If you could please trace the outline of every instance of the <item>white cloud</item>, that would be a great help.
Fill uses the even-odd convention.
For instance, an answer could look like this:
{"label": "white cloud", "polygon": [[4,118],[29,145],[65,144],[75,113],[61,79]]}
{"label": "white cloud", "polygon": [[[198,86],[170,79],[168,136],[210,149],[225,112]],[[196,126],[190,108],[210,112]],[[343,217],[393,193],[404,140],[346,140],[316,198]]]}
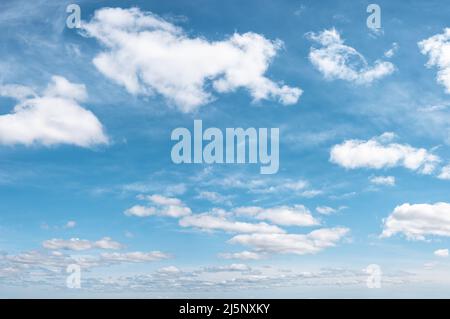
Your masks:
{"label": "white cloud", "polygon": [[162,216],[166,216],[170,217],[177,218],[188,215],[192,213],[191,209],[184,204],[180,199],[162,196],[163,195],[157,195],[143,196],[138,196],[139,199],[149,201],[155,205],[153,206],[148,206],[136,205],[126,210],[124,214],[129,216],[146,217],[154,215]]}
{"label": "white cloud", "polygon": [[370,177],[369,179],[372,184],[379,185],[391,186],[395,186],[396,182],[396,180],[394,176],[372,176],[374,177]]}
{"label": "white cloud", "polygon": [[225,253],[219,254],[219,258],[220,257],[224,259],[231,259],[250,260],[258,260],[263,258],[263,256],[262,254],[250,251],[241,251],[243,252],[229,253]]}
{"label": "white cloud", "polygon": [[230,265],[220,266],[206,267],[202,269],[202,272],[247,272],[251,270],[251,269],[248,265],[242,264],[232,264]]}
{"label": "white cloud", "polygon": [[225,196],[220,194],[216,192],[206,191],[201,191],[197,197],[197,198],[202,199],[204,199],[216,204],[219,204],[232,205],[232,203],[230,199],[230,196]]}
{"label": "white cloud", "polygon": [[76,251],[91,249],[92,247],[92,243],[88,240],[84,240],[77,238],[72,238],[68,240],[60,239],[53,239],[47,240],[43,242],[43,247],[49,249],[57,249],[78,250]]}
{"label": "white cloud", "polygon": [[[324,265],[324,268],[312,268],[306,265],[296,265],[292,267],[281,267],[262,265],[248,265],[239,263],[228,265],[215,265],[181,269],[175,266],[170,266],[150,271],[146,269],[142,272],[130,270],[126,273],[105,271],[105,266],[127,263],[128,258],[122,258],[118,261],[110,261],[97,258],[73,259],[67,255],[42,254],[42,252],[27,252],[19,255],[0,257],[0,261],[5,262],[4,267],[0,268],[0,281],[3,286],[43,289],[43,285],[49,288],[58,288],[55,294],[60,294],[65,287],[66,270],[67,264],[79,262],[83,263],[83,269],[102,266],[101,271],[97,271],[90,276],[87,272],[83,278],[83,289],[88,292],[113,293],[128,291],[151,294],[149,295],[160,296],[162,291],[168,293],[183,294],[195,292],[204,292],[205,296],[226,291],[242,291],[244,295],[251,291],[265,291],[269,294],[273,289],[286,288],[305,287],[304,292],[310,295],[313,287],[322,287],[328,289],[332,287],[341,288],[345,286],[351,287],[364,286],[367,280],[367,274],[360,270],[345,267],[331,268]],[[419,278],[408,272],[395,270],[391,272],[383,272],[383,285],[403,285],[408,282],[416,282]],[[159,261],[154,259],[143,262]],[[49,289],[50,294],[56,290]],[[319,289],[318,295],[323,291]]]}
{"label": "white cloud", "polygon": [[105,237],[95,242],[92,242],[88,240],[85,240],[77,238],[72,238],[68,240],[60,239],[53,239],[47,240],[43,242],[43,247],[47,249],[53,250],[57,250],[61,249],[68,250],[80,251],[98,248],[99,249],[120,249],[123,247],[120,243],[113,241],[110,237]]}
{"label": "white cloud", "polygon": [[441,236],[450,237],[450,204],[442,202],[441,203],[431,204],[412,204],[406,203],[396,207],[389,217],[384,222],[384,228],[381,237],[390,237],[398,233],[404,234],[408,239],[421,240],[425,240],[426,236]]}
{"label": "white cloud", "polygon": [[236,175],[232,176],[227,175],[220,179],[215,178],[215,179],[207,184],[207,186],[214,185],[218,185],[227,189],[231,188],[235,188],[248,190],[249,193],[258,194],[284,194],[286,193],[295,194],[302,197],[312,198],[323,193],[323,191],[311,188],[309,182],[304,180],[280,179],[252,179],[247,176]]}
{"label": "white cloud", "polygon": [[375,137],[367,141],[361,140],[348,140],[333,147],[330,154],[330,161],[348,169],[366,168],[379,169],[388,167],[402,166],[408,169],[420,172],[424,174],[429,174],[433,172],[436,166],[440,162],[440,158],[423,148],[415,148],[406,144],[390,143],[392,137],[392,133],[385,133],[379,137]]}
{"label": "white cloud", "polygon": [[120,253],[114,252],[116,253],[103,253],[100,255],[102,260],[110,262],[123,262],[130,263],[143,262],[147,262],[156,261],[169,258],[170,256],[162,252],[158,251],[154,251],[150,252],[134,252]]}
{"label": "white cloud", "polygon": [[27,251],[16,255],[0,254],[0,281],[5,278],[5,268],[8,272],[8,277],[19,275],[21,280],[13,279],[10,283],[18,284],[22,285],[27,283],[27,276],[34,284],[39,283],[40,285],[45,278],[49,278],[49,284],[53,287],[60,282],[64,286],[67,265],[74,264],[78,264],[85,270],[97,267],[107,267],[131,262],[136,263],[142,263],[158,261],[169,258],[170,255],[157,251],[146,252],[114,253],[110,254],[106,253],[99,255],[88,255],[72,254],[68,255],[60,251],[55,251],[36,250],[32,251]]}
{"label": "white cloud", "polygon": [[337,212],[337,210],[333,208],[326,206],[319,206],[321,207],[316,207],[316,211],[320,214],[327,215],[333,214],[333,213]]}
{"label": "white cloud", "polygon": [[167,266],[169,267],[164,267],[159,269],[158,272],[160,273],[164,273],[172,275],[172,274],[176,274],[181,272],[181,270],[175,266]]}
{"label": "white cloud", "polygon": [[428,61],[426,65],[428,67],[437,67],[438,70],[437,75],[437,82],[443,85],[446,89],[446,93],[450,93],[450,28],[445,28],[443,33],[435,35],[427,39],[420,41],[418,44],[422,54],[428,55]]}
{"label": "white cloud", "polygon": [[446,165],[448,166],[443,167],[441,170],[440,174],[438,176],[439,179],[448,180],[450,180],[450,165]]}
{"label": "white cloud", "polygon": [[449,256],[449,250],[447,249],[439,249],[435,251],[434,250],[434,255],[439,257],[443,257],[445,258]]}
{"label": "white cloud", "polygon": [[342,206],[337,209],[327,206],[319,206],[315,208],[317,209],[316,210],[319,214],[326,215],[330,215],[336,213],[341,210],[345,209],[347,207],[343,206]]}
{"label": "white cloud", "polygon": [[397,52],[399,48],[398,42],[397,44],[395,41],[392,45],[392,47],[384,53],[385,57],[390,58],[394,57],[394,56]]}
{"label": "white cloud", "polygon": [[110,249],[115,250],[123,248],[123,245],[119,243],[114,241],[110,238],[109,237],[105,237],[95,242],[94,245],[95,248],[106,249]]}
{"label": "white cloud", "polygon": [[132,94],[150,95],[156,92],[172,102],[183,112],[190,112],[213,100],[213,94],[207,89],[208,83],[212,84],[211,89],[218,93],[232,92],[239,88],[246,88],[255,100],[274,98],[283,104],[295,104],[302,93],[301,89],[276,83],[265,76],[268,66],[282,46],[281,40],[272,41],[257,33],[234,34],[226,40],[218,41],[209,41],[202,37],[191,37],[180,28],[150,12],[143,12],[136,8],[127,9],[115,8],[104,8],[96,11],[91,21],[83,23],[84,32],[87,36],[94,37],[104,46],[105,50],[94,58],[93,63],[101,73],[123,86]]}
{"label": "white cloud", "polygon": [[9,84],[5,85],[0,85],[0,96],[3,96],[13,98],[20,101],[28,98],[37,97],[37,95],[34,91],[34,90],[29,87],[20,85],[12,84]]}
{"label": "white cloud", "polygon": [[64,227],[67,228],[72,228],[76,227],[76,222],[74,221],[68,221]]}
{"label": "white cloud", "polygon": [[252,247],[258,251],[272,253],[289,253],[301,255],[317,253],[326,248],[333,247],[349,232],[348,228],[337,228],[321,229],[315,230],[307,234],[244,234],[238,235],[229,240],[230,243],[246,245]]}
{"label": "white cloud", "polygon": [[238,233],[283,233],[284,231],[278,227],[273,225],[268,224],[263,222],[259,223],[252,223],[230,220],[225,216],[220,214],[214,213],[204,213],[184,217],[179,221],[179,225],[183,227],[193,227],[198,228],[205,231],[220,230],[227,232]]}
{"label": "white cloud", "polygon": [[154,204],[162,206],[181,206],[183,205],[182,201],[176,198],[164,197],[166,196],[156,194],[155,195],[145,196],[140,198],[142,198],[147,199],[154,203]]}
{"label": "white cloud", "polygon": [[235,209],[234,212],[239,215],[249,215],[259,220],[266,220],[278,225],[289,226],[312,226],[320,224],[319,221],[314,218],[311,213],[305,206],[301,205],[295,205],[291,207],[289,206],[281,206],[269,208],[255,207],[240,207]]}
{"label": "white cloud", "polygon": [[95,145],[108,143],[108,139],[103,130],[102,125],[93,113],[80,106],[79,102],[84,101],[87,96],[85,86],[81,84],[75,84],[60,76],[53,76],[51,82],[41,96],[37,96],[30,88],[18,86],[0,86],[0,95],[16,98],[19,102],[14,108],[11,114],[0,115],[0,144],[10,145],[17,144],[23,144],[27,145],[40,144],[47,146],[59,144],[70,144],[82,147],[91,147]]}
{"label": "white cloud", "polygon": [[145,217],[156,215],[156,208],[154,207],[150,207],[139,205],[135,205],[125,211],[124,214],[128,216]]}
{"label": "white cloud", "polygon": [[395,68],[393,64],[389,62],[377,60],[373,66],[369,66],[364,56],[352,47],[345,45],[343,40],[337,30],[333,28],[319,33],[308,33],[309,38],[322,46],[321,48],[316,48],[312,47],[309,54],[309,58],[312,64],[323,74],[326,79],[333,80],[338,79],[360,84],[369,84],[376,80],[380,79],[394,72]]}

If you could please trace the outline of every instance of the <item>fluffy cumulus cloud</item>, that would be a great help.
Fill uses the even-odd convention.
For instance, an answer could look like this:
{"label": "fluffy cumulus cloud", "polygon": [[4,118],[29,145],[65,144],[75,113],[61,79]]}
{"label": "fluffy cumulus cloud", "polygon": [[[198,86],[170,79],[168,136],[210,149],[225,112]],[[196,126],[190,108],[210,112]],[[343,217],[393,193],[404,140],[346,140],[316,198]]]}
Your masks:
{"label": "fluffy cumulus cloud", "polygon": [[252,247],[258,252],[277,253],[289,253],[301,255],[317,253],[326,248],[335,246],[350,230],[346,228],[338,227],[336,228],[326,228],[315,230],[307,234],[242,234],[235,236],[229,240],[230,243],[239,244]]}
{"label": "fluffy cumulus cloud", "polygon": [[439,179],[448,180],[450,180],[450,165],[446,165],[448,166],[443,167],[441,170],[440,174],[438,176]]}
{"label": "fluffy cumulus cloud", "polygon": [[70,250],[79,251],[93,249],[97,248],[98,249],[110,249],[115,250],[123,248],[122,244],[115,241],[108,237],[103,238],[94,242],[77,238],[72,238],[68,240],[62,239],[52,239],[44,241],[42,245],[44,248],[52,250]]}
{"label": "fluffy cumulus cloud", "polygon": [[434,250],[434,255],[438,257],[440,257],[447,258],[449,255],[449,250],[447,249],[439,249],[435,251]]}
{"label": "fluffy cumulus cloud", "polygon": [[234,34],[223,41],[209,41],[202,37],[191,37],[180,28],[150,12],[143,12],[137,8],[126,9],[116,8],[104,8],[96,11],[92,20],[83,24],[84,33],[88,36],[95,38],[104,46],[104,51],[94,58],[93,63],[102,74],[123,86],[132,94],[149,95],[157,93],[163,96],[184,112],[190,112],[214,99],[213,92],[222,93],[235,91],[239,88],[246,88],[254,100],[275,99],[284,104],[295,104],[302,93],[301,89],[274,82],[265,76],[270,63],[282,46],[282,42],[278,40],[272,41],[257,33]]}
{"label": "fluffy cumulus cloud", "polygon": [[209,213],[197,214],[184,217],[179,221],[180,226],[185,227],[191,227],[200,229],[206,231],[221,230],[226,232],[239,233],[283,233],[284,231],[278,227],[263,222],[253,223],[231,220],[224,215],[213,212],[214,213]]}
{"label": "fluffy cumulus cloud", "polygon": [[388,218],[384,220],[384,227],[381,237],[390,237],[396,234],[404,234],[408,239],[421,240],[426,239],[426,236],[441,236],[450,237],[450,203],[440,202],[442,203],[430,204],[412,204],[406,203],[395,208]]}
{"label": "fluffy cumulus cloud", "polygon": [[330,157],[330,161],[348,169],[366,168],[377,169],[387,168],[401,166],[411,170],[418,171],[425,174],[429,174],[433,172],[441,159],[424,148],[415,148],[406,144],[393,143],[392,140],[395,136],[391,133],[385,133],[379,137],[375,137],[369,140],[348,140],[340,144],[334,146],[331,150]]}
{"label": "fluffy cumulus cloud", "polygon": [[257,219],[262,220],[266,220],[278,225],[289,226],[312,226],[320,224],[319,221],[314,218],[309,210],[305,206],[301,205],[295,205],[293,206],[281,206],[269,208],[255,207],[240,207],[235,209],[234,212],[239,215],[249,215]]}
{"label": "fluffy cumulus cloud", "polygon": [[0,96],[12,97],[18,101],[11,113],[0,116],[0,144],[10,145],[17,144],[23,144],[27,145],[40,144],[47,146],[62,144],[70,144],[82,147],[91,147],[95,145],[108,143],[108,139],[104,132],[102,125],[95,115],[78,104],[87,98],[85,86],[81,84],[75,84],[60,76],[53,76],[52,81],[40,95],[36,94],[32,88],[15,85],[0,86]]}
{"label": "fluffy cumulus cloud", "polygon": [[438,83],[444,86],[446,90],[446,93],[450,93],[450,28],[445,28],[443,33],[435,35],[418,43],[421,53],[428,56],[427,67],[435,67],[438,69],[437,78]]}
{"label": "fluffy cumulus cloud", "polygon": [[165,216],[177,218],[188,215],[192,213],[190,208],[185,205],[182,201],[176,198],[166,197],[161,195],[155,194],[156,195],[144,196],[137,197],[142,200],[146,200],[152,203],[154,206],[148,206],[136,205],[126,210],[124,213],[129,216],[146,217],[154,215]]}
{"label": "fluffy cumulus cloud", "polygon": [[345,44],[338,31],[334,28],[317,33],[309,33],[308,36],[311,40],[319,44],[319,48],[312,47],[309,54],[309,58],[311,62],[323,75],[326,79],[333,80],[338,79],[347,81],[358,84],[369,84],[376,80],[380,79],[392,73],[395,69],[394,65],[389,62],[379,60],[375,61],[373,66],[370,66],[362,54],[352,47]]}

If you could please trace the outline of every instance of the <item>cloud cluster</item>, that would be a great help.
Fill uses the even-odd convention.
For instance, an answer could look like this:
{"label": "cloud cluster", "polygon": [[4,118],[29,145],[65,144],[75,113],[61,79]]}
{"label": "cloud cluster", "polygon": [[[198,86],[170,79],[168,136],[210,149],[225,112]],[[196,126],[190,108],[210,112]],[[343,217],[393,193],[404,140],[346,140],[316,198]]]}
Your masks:
{"label": "cloud cluster", "polygon": [[209,41],[202,37],[191,37],[178,27],[150,12],[143,12],[139,9],[104,8],[96,11],[93,18],[88,22],[83,23],[83,29],[85,34],[96,39],[104,46],[105,50],[94,58],[93,63],[100,72],[117,83],[125,87],[130,94],[150,95],[156,92],[174,104],[183,112],[191,112],[214,99],[211,89],[219,93],[232,92],[240,88],[246,88],[254,100],[274,98],[283,104],[295,104],[302,93],[301,89],[276,83],[265,76],[270,63],[282,45],[281,40],[272,41],[257,33],[234,34],[227,39],[220,41]]}
{"label": "cloud cluster", "polygon": [[[201,293],[205,296],[212,293],[232,292],[236,294],[237,290],[245,294],[247,290],[265,291],[268,295],[274,288],[285,287],[304,287],[357,286],[364,287],[367,279],[367,274],[360,270],[344,268],[327,268],[310,270],[305,267],[281,268],[270,266],[251,266],[239,263],[231,264],[208,266],[193,268],[180,268],[173,265],[146,272],[145,274],[132,272],[116,274],[90,271],[83,273],[82,282],[83,291],[92,293],[119,292],[127,291],[128,294],[145,292],[154,293],[159,297],[163,293],[174,293],[178,296],[188,296],[194,293]],[[65,264],[74,262],[70,257],[63,255],[43,255],[37,252],[29,252],[14,256],[0,256],[0,284],[12,287],[20,286],[37,289],[47,287],[49,292],[56,290],[59,297],[64,292],[66,280]],[[411,280],[412,275],[408,273],[383,273],[383,285],[402,284]],[[45,264],[43,268],[36,266]],[[310,290],[306,294],[310,296]]]}
{"label": "cloud cluster", "polygon": [[[190,208],[184,205],[181,200],[174,198],[167,198],[160,195],[140,196],[142,198],[158,199],[160,204],[171,205],[181,205],[189,213],[177,216],[179,218],[178,222],[181,227],[198,229],[205,232],[220,231],[235,234],[228,243],[235,243],[252,247],[255,251],[246,251],[235,253],[223,253],[220,257],[228,259],[259,259],[267,253],[280,253],[309,254],[316,253],[326,248],[334,246],[344,238],[350,229],[342,227],[317,229],[306,234],[291,234],[279,226],[294,227],[305,227],[320,226],[320,221],[314,217],[309,209],[302,205],[266,207],[250,206],[237,207],[228,211],[218,208],[214,208],[205,213],[193,214]],[[134,207],[125,211],[125,215],[133,215],[143,217],[154,215],[171,216],[167,214],[157,214],[155,209],[149,214],[142,213]]]}
{"label": "cloud cluster", "polygon": [[4,277],[13,277],[18,276],[21,278],[15,283],[22,283],[27,274],[34,278],[38,279],[40,273],[45,274],[50,274],[50,283],[53,287],[57,284],[55,276],[59,273],[64,276],[60,283],[65,285],[66,269],[67,265],[75,264],[79,265],[83,270],[89,270],[100,267],[110,266],[131,263],[143,263],[159,261],[170,258],[170,255],[159,251],[141,252],[107,253],[102,253],[99,255],[86,255],[68,254],[55,250],[44,251],[38,250],[33,250],[20,253],[15,255],[5,254],[0,254],[0,280]]}
{"label": "cloud cluster", "polygon": [[301,255],[308,254],[314,254],[326,248],[333,247],[349,232],[349,229],[339,227],[337,228],[321,229],[315,230],[307,234],[246,234],[238,235],[230,239],[229,242],[253,247],[258,251],[277,253],[289,253]]}
{"label": "cloud cluster", "polygon": [[390,237],[398,233],[403,234],[409,239],[418,240],[425,240],[427,236],[439,236],[450,237],[450,203],[440,202],[442,203],[430,204],[412,204],[406,203],[395,208],[388,218],[384,220],[384,227],[381,237]]}
{"label": "cloud cluster", "polygon": [[435,35],[427,39],[420,41],[418,44],[422,54],[428,55],[428,61],[426,65],[428,67],[435,67],[438,69],[437,76],[437,81],[445,87],[446,93],[450,93],[450,28],[445,28],[443,33]]}
{"label": "cloud cluster", "polygon": [[31,88],[14,85],[0,86],[0,96],[6,96],[11,97],[19,101],[10,114],[0,115],[0,144],[10,145],[17,144],[23,144],[27,145],[40,144],[47,146],[62,144],[70,144],[82,147],[91,147],[95,145],[108,143],[108,139],[104,132],[102,125],[94,114],[78,104],[87,98],[85,86],[81,84],[75,84],[60,76],[53,76],[51,82],[41,95],[37,95]]}
{"label": "cloud cluster", "polygon": [[375,137],[369,140],[349,140],[345,141],[341,144],[335,145],[331,150],[330,157],[330,161],[348,169],[367,168],[376,169],[389,168],[399,166],[425,174],[430,174],[435,170],[436,166],[440,161],[440,158],[423,148],[415,148],[406,144],[391,143],[394,136],[392,133],[385,133],[379,137]]}
{"label": "cloud cluster", "polygon": [[338,31],[334,28],[317,33],[309,33],[308,38],[322,46],[319,48],[311,47],[309,57],[311,62],[323,75],[326,79],[331,80],[339,79],[358,84],[369,84],[376,80],[380,79],[394,72],[395,68],[393,64],[389,62],[379,60],[375,61],[374,65],[370,66],[362,54],[352,47],[345,44]]}

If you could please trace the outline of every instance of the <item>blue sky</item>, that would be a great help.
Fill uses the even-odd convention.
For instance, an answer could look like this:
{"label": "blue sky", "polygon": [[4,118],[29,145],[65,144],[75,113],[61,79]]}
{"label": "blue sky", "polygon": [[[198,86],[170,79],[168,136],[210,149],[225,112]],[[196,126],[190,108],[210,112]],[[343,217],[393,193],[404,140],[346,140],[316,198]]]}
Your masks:
{"label": "blue sky", "polygon": [[[450,165],[450,62],[449,6],[443,1],[376,1],[381,9],[381,30],[373,31],[366,26],[368,1],[179,1],[80,1],[82,28],[66,28],[68,1],[15,1],[0,3],[0,297],[291,297],[449,297]],[[171,132],[178,127],[192,128],[195,119],[202,119],[204,128],[280,128],[280,169],[276,175],[261,175],[257,164],[174,164],[171,159]],[[66,288],[66,267],[70,264],[81,265],[81,289]],[[377,264],[382,271],[380,289],[367,288],[368,265]]]}

